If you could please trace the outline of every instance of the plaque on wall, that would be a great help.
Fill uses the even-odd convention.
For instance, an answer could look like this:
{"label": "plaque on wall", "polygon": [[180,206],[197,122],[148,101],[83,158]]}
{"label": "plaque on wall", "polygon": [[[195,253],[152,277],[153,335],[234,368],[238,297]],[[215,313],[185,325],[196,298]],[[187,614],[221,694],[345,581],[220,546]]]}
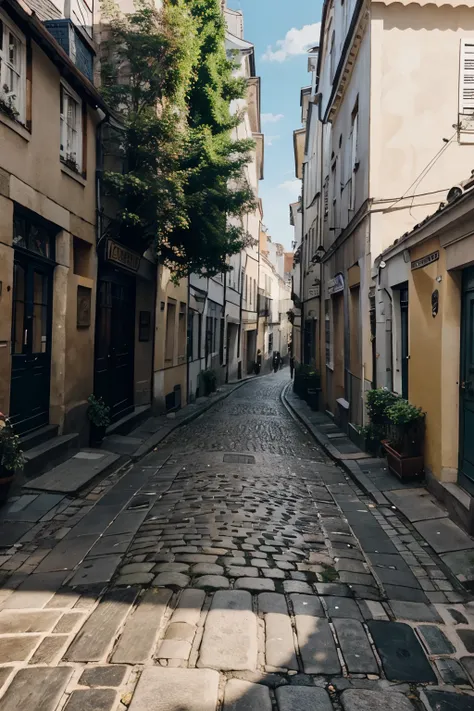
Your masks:
{"label": "plaque on wall", "polygon": [[91,288],[79,285],[78,284],[77,291],[77,328],[85,328],[90,327],[91,321],[91,298],[92,292]]}
{"label": "plaque on wall", "polygon": [[151,311],[139,311],[139,342],[146,342],[150,341],[151,335]]}

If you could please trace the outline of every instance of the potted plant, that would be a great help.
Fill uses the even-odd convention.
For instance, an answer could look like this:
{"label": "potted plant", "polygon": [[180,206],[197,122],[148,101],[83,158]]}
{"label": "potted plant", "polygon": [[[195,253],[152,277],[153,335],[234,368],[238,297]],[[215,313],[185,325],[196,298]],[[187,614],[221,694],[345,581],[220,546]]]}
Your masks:
{"label": "potted plant", "polygon": [[90,429],[90,443],[92,447],[100,445],[104,439],[107,427],[110,425],[110,407],[106,405],[102,398],[97,398],[93,395],[90,395],[88,399],[89,406],[87,412],[88,417],[91,424]]}
{"label": "potted plant", "polygon": [[0,503],[4,503],[8,497],[8,493],[16,473],[22,469],[24,465],[24,459],[19,436],[14,433],[13,427],[8,417],[0,412]]}
{"label": "potted plant", "polygon": [[422,410],[402,398],[397,398],[395,402],[388,408],[387,413],[389,419],[388,438],[382,442],[386,452],[389,469],[401,479],[409,479],[423,476],[423,466],[424,462],[423,451],[425,415]]}

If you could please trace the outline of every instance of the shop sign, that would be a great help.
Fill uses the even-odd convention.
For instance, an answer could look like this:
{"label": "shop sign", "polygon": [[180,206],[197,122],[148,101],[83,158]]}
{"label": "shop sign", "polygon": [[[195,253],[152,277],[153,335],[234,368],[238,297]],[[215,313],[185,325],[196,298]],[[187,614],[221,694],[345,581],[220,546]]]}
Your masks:
{"label": "shop sign", "polygon": [[106,257],[108,261],[117,264],[123,268],[133,272],[137,272],[139,268],[141,258],[139,254],[132,251],[110,239],[107,242]]}
{"label": "shop sign", "polygon": [[333,295],[340,292],[344,290],[344,278],[342,274],[337,274],[336,276],[328,281],[328,294]]}
{"label": "shop sign", "polygon": [[308,293],[308,298],[316,298],[320,296],[320,285],[316,285],[315,287],[309,288]]}
{"label": "shop sign", "polygon": [[426,266],[434,262],[439,260],[439,250],[429,254],[416,260],[411,262],[411,270],[415,270]]}

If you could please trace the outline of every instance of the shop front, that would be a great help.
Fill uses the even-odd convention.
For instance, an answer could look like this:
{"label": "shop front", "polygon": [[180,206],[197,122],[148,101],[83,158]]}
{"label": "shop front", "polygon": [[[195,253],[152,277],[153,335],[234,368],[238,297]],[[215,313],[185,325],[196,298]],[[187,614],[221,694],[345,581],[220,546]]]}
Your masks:
{"label": "shop front", "polygon": [[108,238],[100,255],[97,296],[94,390],[96,396],[104,399],[111,409],[111,418],[114,423],[129,414],[139,405],[149,405],[151,401],[151,389],[154,327],[153,322],[156,266],[144,257]]}

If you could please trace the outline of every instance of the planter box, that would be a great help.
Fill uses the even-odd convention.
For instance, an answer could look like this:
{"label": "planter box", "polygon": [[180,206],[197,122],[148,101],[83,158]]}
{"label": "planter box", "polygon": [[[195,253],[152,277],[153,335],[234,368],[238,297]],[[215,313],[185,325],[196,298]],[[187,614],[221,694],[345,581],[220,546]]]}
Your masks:
{"label": "planter box", "polygon": [[308,388],[306,395],[306,399],[305,397],[307,403],[313,411],[319,411],[319,404],[320,392],[321,392],[319,388]]}
{"label": "planter box", "polygon": [[408,480],[416,478],[422,478],[424,473],[424,459],[423,455],[415,456],[409,456],[401,455],[391,447],[388,441],[384,440],[382,443],[385,449],[387,460],[389,470],[401,480]]}

